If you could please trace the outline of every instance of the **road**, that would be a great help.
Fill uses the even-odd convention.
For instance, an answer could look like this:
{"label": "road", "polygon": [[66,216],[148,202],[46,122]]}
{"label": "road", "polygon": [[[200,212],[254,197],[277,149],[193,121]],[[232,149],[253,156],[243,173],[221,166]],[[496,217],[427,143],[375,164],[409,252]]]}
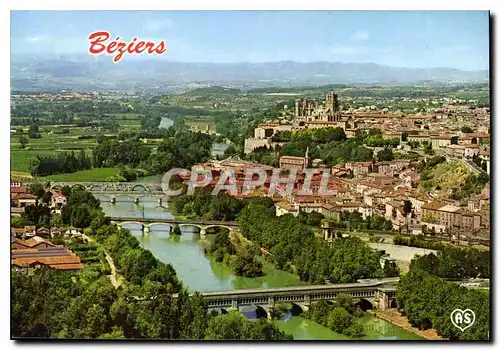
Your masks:
{"label": "road", "polygon": [[117,289],[121,286],[121,280],[117,278],[116,268],[113,260],[110,255],[107,252],[105,253],[106,257],[106,261],[107,259],[109,266],[110,264],[111,271],[110,280],[113,286]]}
{"label": "road", "polygon": [[[113,260],[110,255],[106,251],[105,253],[105,257],[110,267],[111,271],[111,275],[107,275],[109,276],[111,282],[115,289],[119,288],[122,284],[120,278],[118,278],[118,274],[116,272],[116,267]],[[89,242],[93,242],[95,241],[85,234],[82,234],[82,237],[86,239]]]}

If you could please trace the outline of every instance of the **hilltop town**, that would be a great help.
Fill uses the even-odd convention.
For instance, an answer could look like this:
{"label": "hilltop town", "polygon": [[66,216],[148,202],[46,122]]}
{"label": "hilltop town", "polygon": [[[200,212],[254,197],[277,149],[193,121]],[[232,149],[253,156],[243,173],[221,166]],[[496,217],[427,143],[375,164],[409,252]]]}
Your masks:
{"label": "hilltop town", "polygon": [[[255,128],[253,137],[245,139],[245,154],[263,152],[279,152],[293,136],[319,129],[334,128],[343,130],[346,140],[359,138],[361,134],[375,133],[363,145],[373,151],[374,157],[368,161],[339,163],[325,166],[323,159],[312,159],[306,154],[302,156],[283,155],[279,159],[279,168],[297,167],[301,170],[310,167],[331,170],[332,175],[327,185],[338,193],[328,197],[298,195],[300,184],[296,187],[294,193],[276,204],[278,216],[287,213],[297,215],[301,211],[316,211],[327,216],[338,216],[339,211],[360,212],[364,216],[379,214],[391,221],[395,230],[421,234],[450,235],[454,240],[461,236],[469,238],[480,236],[487,239],[489,230],[489,192],[488,175],[490,171],[490,126],[489,108],[472,108],[449,101],[449,105],[430,109],[427,113],[398,114],[372,108],[340,110],[338,96],[333,92],[328,92],[324,101],[296,99],[293,119],[289,121],[277,119],[264,121]],[[443,189],[438,185],[424,190],[419,184],[429,178],[429,172],[436,172],[439,167],[444,168],[446,164],[451,165],[448,175],[452,178],[457,171],[462,171],[469,176],[485,177],[482,186],[466,198],[453,195],[454,188]],[[234,168],[253,167],[257,164],[232,160],[225,160],[220,162],[206,163],[205,168],[228,166]],[[320,178],[313,178],[312,186],[319,186]],[[382,158],[389,150],[389,159]],[[456,186],[461,186],[458,180]]]}

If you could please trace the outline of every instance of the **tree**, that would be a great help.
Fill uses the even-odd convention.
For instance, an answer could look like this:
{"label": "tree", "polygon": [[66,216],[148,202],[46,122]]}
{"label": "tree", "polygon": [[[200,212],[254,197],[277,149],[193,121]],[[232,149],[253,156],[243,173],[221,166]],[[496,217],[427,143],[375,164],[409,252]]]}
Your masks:
{"label": "tree", "polygon": [[377,153],[377,157],[378,161],[391,161],[394,159],[394,155],[392,149],[388,148],[385,148]]}
{"label": "tree", "polygon": [[22,217],[30,222],[35,225],[44,226],[50,222],[50,210],[47,205],[39,204],[34,205],[28,205],[25,207],[25,211],[22,215]]}
{"label": "tree", "polygon": [[355,321],[353,322],[352,322],[350,326],[343,330],[342,334],[352,338],[361,338],[365,333],[362,325]]}
{"label": "tree", "polygon": [[281,318],[286,311],[287,310],[282,309],[276,305],[272,306],[270,306],[268,311],[270,319],[273,320],[277,320]]}
{"label": "tree", "polygon": [[37,124],[33,124],[29,126],[28,137],[32,139],[36,139],[40,138],[39,129]]}
{"label": "tree", "polygon": [[460,130],[461,130],[462,133],[472,133],[473,131],[471,127],[469,126],[462,126]]}
{"label": "tree", "polygon": [[235,310],[236,311],[231,311],[226,314],[213,317],[208,323],[205,338],[207,340],[249,340],[253,339],[266,340],[291,340],[290,336],[286,336],[283,332],[279,331],[277,326],[267,320],[260,320],[253,322],[246,319],[242,314]]}
{"label": "tree", "polygon": [[262,267],[262,263],[256,259],[252,252],[245,250],[243,251],[241,250],[237,252],[232,265],[233,265],[233,269],[236,275],[247,277],[257,277],[262,275],[263,273]]}
{"label": "tree", "polygon": [[384,276],[389,277],[398,277],[400,274],[400,270],[396,263],[394,262],[386,261],[384,265],[383,272],[384,270]]}
{"label": "tree", "polygon": [[39,183],[33,183],[29,185],[28,184],[27,192],[36,196],[39,198],[43,197],[45,193],[45,189],[43,184]]}
{"label": "tree", "polygon": [[334,303],[335,307],[339,307],[344,309],[347,311],[351,314],[353,314],[356,310],[355,302],[354,301],[352,297],[352,296],[345,294],[339,294],[336,299]]}
{"label": "tree", "polygon": [[27,137],[23,135],[20,135],[18,138],[19,144],[20,142],[20,147],[24,149],[26,145],[27,145],[29,141]]}
{"label": "tree", "polygon": [[84,228],[89,226],[92,220],[92,216],[91,218],[90,213],[89,207],[85,204],[81,204],[73,208],[71,212],[70,218],[70,222],[72,226],[79,228]]}
{"label": "tree", "polygon": [[234,155],[238,153],[236,148],[232,145],[229,145],[227,149],[225,150],[224,155],[226,157]]}
{"label": "tree", "polygon": [[412,213],[413,209],[413,206],[411,202],[412,201],[406,200],[403,203],[403,215],[405,216],[406,220],[407,233],[409,233],[408,216]]}
{"label": "tree", "polygon": [[[402,308],[411,324],[420,329],[434,328],[439,335],[454,340],[487,340],[490,329],[490,294],[481,290],[469,289],[452,282],[446,281],[439,277],[431,275],[411,265],[409,272],[401,277],[396,296],[398,307]],[[462,332],[453,326],[449,319],[450,315],[457,305],[465,305],[474,311],[476,319],[473,327]]]}
{"label": "tree", "polygon": [[172,231],[173,233],[173,234],[177,235],[181,235],[181,230],[178,224],[175,224]]}
{"label": "tree", "polygon": [[349,312],[342,307],[335,307],[332,312],[329,313],[328,318],[328,327],[334,331],[338,333],[343,333],[344,330],[351,326],[354,318]]}

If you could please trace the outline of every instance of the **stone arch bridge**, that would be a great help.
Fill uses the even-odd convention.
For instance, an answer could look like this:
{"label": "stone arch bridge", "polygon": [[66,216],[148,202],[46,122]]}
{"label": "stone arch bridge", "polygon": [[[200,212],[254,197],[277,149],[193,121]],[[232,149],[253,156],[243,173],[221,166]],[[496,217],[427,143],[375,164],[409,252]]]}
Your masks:
{"label": "stone arch bridge", "polygon": [[294,307],[299,307],[302,311],[306,311],[312,304],[321,300],[333,301],[341,294],[346,294],[351,296],[367,309],[376,308],[383,310],[396,307],[395,298],[399,278],[384,278],[373,280],[361,280],[356,283],[344,284],[318,285],[286,287],[277,288],[257,289],[211,292],[205,292],[201,293],[202,297],[207,301],[209,311],[213,310],[225,312],[231,309],[236,309],[241,311],[251,309],[265,311],[268,317],[270,308],[276,303],[290,303]]}
{"label": "stone arch bridge", "polygon": [[50,189],[59,189],[66,186],[73,188],[79,188],[94,192],[100,192],[108,194],[119,194],[130,193],[139,194],[143,193],[152,194],[165,194],[162,189],[161,183],[150,183],[128,182],[50,182]]}
{"label": "stone arch bridge", "polygon": [[[158,205],[162,206],[162,202],[166,195],[163,191],[160,183],[144,183],[122,182],[50,182],[50,189],[60,189],[66,186],[70,187],[71,189],[78,188],[92,192],[93,194],[106,195],[111,203],[120,202],[120,198],[131,197],[134,203],[139,203],[141,197],[147,196],[157,198]],[[126,203],[131,200],[125,200]]]}
{"label": "stone arch bridge", "polygon": [[220,228],[224,228],[230,231],[230,232],[234,230],[238,227],[238,223],[234,221],[221,221],[199,220],[189,220],[167,219],[139,218],[121,217],[111,217],[111,222],[119,225],[119,227],[124,224],[136,224],[141,225],[141,230],[144,232],[148,232],[150,227],[157,225],[166,225],[173,229],[173,227],[177,225],[180,227],[197,227],[200,231],[200,235],[205,235],[208,229],[217,227]]}

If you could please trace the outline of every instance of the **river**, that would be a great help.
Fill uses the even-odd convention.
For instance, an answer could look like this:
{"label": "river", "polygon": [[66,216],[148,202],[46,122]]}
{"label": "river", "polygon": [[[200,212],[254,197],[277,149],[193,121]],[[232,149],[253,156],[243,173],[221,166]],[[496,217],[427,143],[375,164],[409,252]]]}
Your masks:
{"label": "river", "polygon": [[[224,143],[215,143],[212,145],[211,156],[222,156],[229,146],[228,144]],[[162,117],[160,123],[158,127],[161,128],[168,128],[174,124],[173,120],[167,117]]]}
{"label": "river", "polygon": [[166,117],[162,117],[160,123],[158,127],[161,128],[168,128],[174,124],[174,121],[171,119]]}
{"label": "river", "polygon": [[[128,228],[139,240],[143,247],[149,250],[161,261],[172,265],[185,286],[191,291],[214,291],[288,286],[305,284],[294,275],[277,269],[271,264],[265,263],[264,268],[265,276],[257,278],[249,278],[236,276],[229,267],[205,256],[202,250],[214,236],[208,235],[202,239],[195,228],[181,227],[181,236],[170,235],[168,226],[158,224],[151,227],[149,233],[143,234],[138,224],[129,223],[122,226]],[[173,218],[172,213],[166,208],[157,206],[157,199],[150,197],[140,197],[140,204],[134,204],[131,197],[117,195],[115,204],[111,204],[108,196],[94,193],[100,200],[105,213],[110,216],[119,216],[155,218]],[[301,316],[293,316],[289,313],[279,321],[279,328],[295,337],[293,339],[319,339],[344,340],[348,338]],[[407,332],[385,321],[366,315],[361,320],[367,335],[361,339],[422,339],[417,336]],[[158,175],[147,179],[152,182],[158,182]],[[251,314],[246,317],[253,318]]]}

